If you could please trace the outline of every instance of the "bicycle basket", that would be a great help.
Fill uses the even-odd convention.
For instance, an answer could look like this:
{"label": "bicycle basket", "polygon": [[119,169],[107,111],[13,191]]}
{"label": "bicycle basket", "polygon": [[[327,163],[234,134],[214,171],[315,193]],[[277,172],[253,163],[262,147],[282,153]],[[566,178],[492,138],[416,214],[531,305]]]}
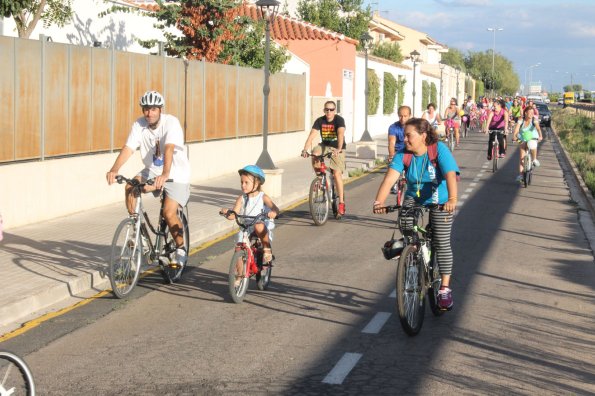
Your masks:
{"label": "bicycle basket", "polygon": [[392,239],[386,242],[381,249],[386,260],[390,260],[400,255],[404,248],[404,243],[403,238],[399,239]]}

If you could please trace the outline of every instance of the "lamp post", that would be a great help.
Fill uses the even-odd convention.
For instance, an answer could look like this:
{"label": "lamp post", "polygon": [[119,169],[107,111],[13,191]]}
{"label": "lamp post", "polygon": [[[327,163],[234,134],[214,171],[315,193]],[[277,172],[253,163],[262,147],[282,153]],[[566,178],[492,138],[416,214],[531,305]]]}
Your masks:
{"label": "lamp post", "polygon": [[365,88],[364,92],[365,96],[365,104],[364,108],[365,112],[364,123],[364,131],[359,141],[368,142],[374,141],[373,140],[368,130],[368,116],[369,94],[368,68],[368,51],[373,41],[373,37],[366,31],[362,35],[360,38],[360,42],[364,50],[365,58]]}
{"label": "lamp post", "polygon": [[[525,68],[525,85],[524,90],[525,95],[529,94],[529,88],[527,84],[527,71],[531,71],[530,78],[531,80],[532,76],[532,68],[537,67],[541,65],[541,62],[538,62],[537,64],[529,66],[526,70]],[[529,85],[530,85],[531,81],[528,81]]]}
{"label": "lamp post", "polygon": [[438,109],[439,115],[442,111],[443,107],[443,71],[446,65],[440,62],[439,64],[440,72],[440,94],[439,111]]}
{"label": "lamp post", "polygon": [[456,76],[456,93],[457,105],[459,102],[459,77],[461,70],[458,66],[455,68]]}
{"label": "lamp post", "polygon": [[415,99],[416,93],[416,84],[415,80],[416,74],[416,65],[419,59],[420,53],[419,53],[415,50],[410,53],[410,59],[412,60],[413,64],[413,88],[412,92],[413,98],[412,112],[412,116],[415,117],[415,107],[416,103]]}
{"label": "lamp post", "polygon": [[492,61],[491,83],[492,97],[494,97],[494,86],[495,60],[495,54],[496,36],[496,32],[498,31],[502,31],[505,29],[498,27],[490,27],[486,30],[488,31],[492,31],[493,33],[493,40]]}
{"label": "lamp post", "polygon": [[280,2],[276,0],[257,0],[256,5],[260,10],[260,14],[265,22],[265,54],[264,77],[264,81],[263,92],[264,96],[263,107],[263,150],[256,164],[263,169],[275,169],[275,166],[268,152],[268,99],[270,91],[269,80],[270,70],[270,23],[274,21],[280,5]]}

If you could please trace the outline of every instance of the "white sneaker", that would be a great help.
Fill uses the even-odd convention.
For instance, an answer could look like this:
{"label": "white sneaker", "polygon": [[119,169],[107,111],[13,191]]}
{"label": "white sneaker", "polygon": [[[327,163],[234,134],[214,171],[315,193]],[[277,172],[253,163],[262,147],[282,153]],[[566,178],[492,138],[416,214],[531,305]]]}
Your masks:
{"label": "white sneaker", "polygon": [[540,166],[540,162],[536,159],[533,161],[533,165],[536,167],[539,167]]}
{"label": "white sneaker", "polygon": [[182,248],[177,248],[173,258],[171,262],[171,264],[177,264],[182,266],[186,266],[185,265],[187,261],[187,253],[185,249],[186,248],[180,247]]}

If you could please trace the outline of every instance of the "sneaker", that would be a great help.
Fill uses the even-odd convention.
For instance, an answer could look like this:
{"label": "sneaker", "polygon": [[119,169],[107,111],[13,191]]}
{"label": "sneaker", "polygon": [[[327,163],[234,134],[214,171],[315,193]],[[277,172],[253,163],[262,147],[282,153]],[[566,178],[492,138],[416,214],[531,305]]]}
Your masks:
{"label": "sneaker", "polygon": [[441,310],[451,310],[453,306],[452,291],[449,287],[444,287],[439,290],[437,298],[438,302],[438,304]]}
{"label": "sneaker", "polygon": [[533,166],[535,167],[539,167],[540,165],[540,163],[536,158],[533,162]]}
{"label": "sneaker", "polygon": [[523,177],[522,175],[518,175],[515,180],[515,182],[520,183],[524,182],[523,181]]}
{"label": "sneaker", "polygon": [[490,161],[492,160],[492,156],[491,155],[487,155],[487,160]]}
{"label": "sneaker", "polygon": [[185,266],[185,265],[187,261],[187,254],[185,248],[181,247],[177,248],[175,253],[170,262],[170,267]]}
{"label": "sneaker", "polygon": [[339,203],[338,208],[338,214],[342,216],[345,215],[345,203]]}
{"label": "sneaker", "polygon": [[505,154],[503,153],[504,154],[499,154],[499,158],[505,158]]}

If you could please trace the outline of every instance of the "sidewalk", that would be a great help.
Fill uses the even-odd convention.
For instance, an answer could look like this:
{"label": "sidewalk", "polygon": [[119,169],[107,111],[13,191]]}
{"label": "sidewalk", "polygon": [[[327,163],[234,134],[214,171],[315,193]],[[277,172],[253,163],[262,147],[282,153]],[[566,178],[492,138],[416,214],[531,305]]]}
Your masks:
{"label": "sidewalk", "polygon": [[[5,232],[0,252],[0,335],[17,327],[24,321],[31,320],[41,314],[59,309],[60,305],[71,304],[70,297],[85,298],[109,287],[109,281],[105,275],[108,265],[111,241],[116,227],[127,214],[122,202],[32,225],[14,228]],[[192,248],[231,231],[236,227],[234,222],[228,221],[218,215],[219,207],[230,207],[240,193],[238,174],[234,173],[192,184],[190,201],[188,206]],[[284,169],[282,184],[282,197],[274,200],[281,210],[306,197],[313,174],[308,160],[298,157],[294,160],[276,163],[276,167]],[[349,145],[347,152],[347,173],[356,168],[369,168],[374,166],[374,160],[359,160],[355,158],[354,148]],[[146,194],[143,202],[152,219],[157,217],[159,201]],[[387,152],[386,140],[378,140],[378,150],[380,154]],[[117,185],[112,188],[121,188],[123,197],[123,186]]]}

